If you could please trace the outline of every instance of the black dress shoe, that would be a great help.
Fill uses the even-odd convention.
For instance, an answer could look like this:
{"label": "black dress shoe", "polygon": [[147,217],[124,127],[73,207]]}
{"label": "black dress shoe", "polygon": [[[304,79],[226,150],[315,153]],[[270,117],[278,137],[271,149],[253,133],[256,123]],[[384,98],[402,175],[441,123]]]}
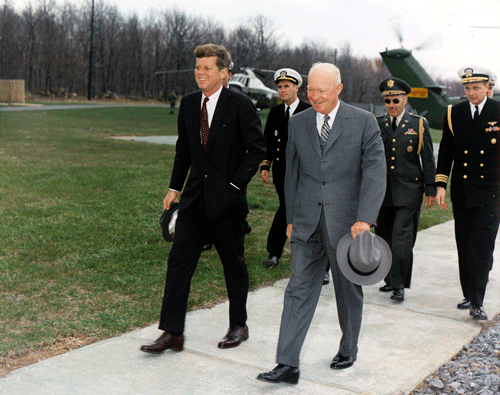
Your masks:
{"label": "black dress shoe", "polygon": [[171,349],[174,351],[182,351],[184,342],[184,336],[174,336],[167,332],[164,332],[159,338],[152,343],[141,346],[140,350],[147,353],[155,354],[159,354],[167,349]]}
{"label": "black dress shoe", "polygon": [[488,320],[487,316],[482,306],[480,307],[471,307],[470,311],[470,315],[472,316],[474,320]]}
{"label": "black dress shoe", "polygon": [[268,267],[273,268],[277,266],[278,266],[279,262],[278,257],[270,254],[268,257],[263,260],[263,264]]}
{"label": "black dress shoe", "polygon": [[208,244],[203,245],[202,250],[202,251],[206,251],[211,250],[212,246],[212,243]]}
{"label": "black dress shoe", "polygon": [[333,359],[330,365],[331,369],[343,369],[351,367],[353,365],[357,358],[357,352],[353,355],[345,357],[343,356],[339,353],[337,353],[337,354]]}
{"label": "black dress shoe", "polygon": [[218,344],[218,348],[231,348],[239,346],[241,343],[249,338],[249,333],[248,326],[246,325],[243,327],[237,326],[233,329],[229,329],[227,333],[221,340]]}
{"label": "black dress shoe", "polygon": [[395,290],[396,289],[392,287],[386,284],[386,285],[383,286],[379,288],[379,291],[384,292],[391,292]]}
{"label": "black dress shoe", "polygon": [[279,364],[272,370],[268,372],[262,373],[258,375],[257,379],[268,382],[275,383],[286,382],[284,383],[296,384],[298,383],[299,375],[299,368],[286,365]]}
{"label": "black dress shoe", "polygon": [[245,220],[244,231],[245,235],[250,233],[252,230],[252,228],[250,224],[246,221]]}
{"label": "black dress shoe", "polygon": [[461,302],[457,304],[457,308],[463,310],[470,309],[471,305],[471,303],[469,299],[466,298],[461,301]]}
{"label": "black dress shoe", "polygon": [[393,293],[390,298],[392,300],[396,300],[394,301],[400,302],[404,301],[404,289],[402,288],[400,289],[395,289],[393,292]]}
{"label": "black dress shoe", "polygon": [[322,284],[325,285],[329,284],[330,280],[328,272],[326,272],[324,276]]}

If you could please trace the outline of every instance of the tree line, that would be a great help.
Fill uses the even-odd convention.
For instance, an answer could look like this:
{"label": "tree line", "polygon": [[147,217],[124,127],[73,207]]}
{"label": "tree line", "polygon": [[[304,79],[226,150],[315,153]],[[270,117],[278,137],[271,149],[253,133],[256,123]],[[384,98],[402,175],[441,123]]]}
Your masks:
{"label": "tree line", "polygon": [[[290,67],[305,75],[314,62],[323,61],[335,63],[340,69],[344,86],[341,96],[347,102],[381,102],[378,83],[391,74],[384,68],[372,70],[368,59],[354,55],[348,42],[335,49],[323,43],[311,41],[294,46],[278,38],[273,22],[262,15],[256,15],[229,31],[213,20],[191,16],[174,8],[149,14],[140,18],[135,14],[124,16],[117,7],[102,0],[96,0],[94,14],[92,97],[112,97],[120,94],[128,97],[165,99],[171,91],[180,96],[197,88],[191,71],[194,67],[193,51],[197,45],[210,42],[224,45],[231,52],[236,71],[241,67],[275,70],[282,67]],[[19,10],[14,8],[9,0],[5,0],[0,10],[0,79],[24,79],[27,93],[66,97],[70,95],[86,96],[88,86],[91,14],[91,2],[58,5],[52,0],[34,0]],[[268,86],[272,86],[272,73],[264,79]],[[156,73],[163,71],[181,71],[174,73]]]}

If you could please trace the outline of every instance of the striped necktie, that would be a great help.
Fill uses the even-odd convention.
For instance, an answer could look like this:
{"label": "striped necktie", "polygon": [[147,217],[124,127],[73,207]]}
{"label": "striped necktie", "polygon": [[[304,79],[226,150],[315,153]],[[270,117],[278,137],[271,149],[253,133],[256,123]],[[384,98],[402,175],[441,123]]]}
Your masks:
{"label": "striped necktie", "polygon": [[327,114],[324,118],[324,122],[322,126],[320,135],[322,140],[326,142],[327,139],[330,132],[330,128],[328,122],[330,118]]}

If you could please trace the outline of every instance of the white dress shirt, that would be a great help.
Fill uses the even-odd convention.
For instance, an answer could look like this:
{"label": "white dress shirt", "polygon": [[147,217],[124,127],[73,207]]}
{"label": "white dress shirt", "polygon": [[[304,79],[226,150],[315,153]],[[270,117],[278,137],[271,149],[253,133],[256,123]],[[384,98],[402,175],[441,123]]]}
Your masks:
{"label": "white dress shirt", "polygon": [[289,114],[290,112],[290,117],[291,117],[297,108],[300,101],[298,97],[297,97],[295,101],[289,106],[286,103],[284,103],[285,107],[285,114],[286,116],[286,111],[288,107],[290,108]]}
{"label": "white dress shirt", "polygon": [[[483,100],[479,105],[478,103],[478,109],[479,115],[480,115],[483,108],[487,99],[487,96],[485,96]],[[474,117],[475,109],[475,105],[469,101],[471,112],[471,116]]]}
{"label": "white dress shirt", "polygon": [[[328,121],[329,128],[331,129],[335,120],[339,107],[340,103],[340,99],[337,103],[337,104],[333,110],[328,114],[330,118]],[[318,112],[316,114],[316,121],[318,134],[319,134],[321,138],[321,129],[323,125],[324,121],[325,115],[322,114]]]}

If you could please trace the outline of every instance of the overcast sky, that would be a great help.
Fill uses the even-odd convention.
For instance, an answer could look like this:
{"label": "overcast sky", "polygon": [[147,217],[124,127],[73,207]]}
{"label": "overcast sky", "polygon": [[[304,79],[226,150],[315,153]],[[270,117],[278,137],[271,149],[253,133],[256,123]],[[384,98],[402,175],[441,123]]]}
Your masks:
{"label": "overcast sky", "polygon": [[[305,40],[328,44],[334,48],[348,42],[356,55],[380,59],[379,53],[387,48],[391,49],[401,47],[393,26],[400,25],[404,47],[411,49],[432,38],[434,46],[412,52],[433,77],[457,78],[457,69],[469,64],[489,67],[500,77],[500,0],[458,0],[454,1],[442,0],[402,0],[398,1],[368,0],[186,0],[94,0],[116,5],[126,15],[135,12],[142,16],[149,12],[175,8],[193,16],[208,17],[221,22],[229,29],[258,14],[262,14],[272,21],[281,44],[289,43],[294,46],[299,45]],[[17,9],[21,7],[29,0],[10,0]],[[91,0],[55,0],[59,3],[69,2],[80,3]],[[496,29],[476,28],[472,26],[496,26]],[[30,0],[34,5],[39,0]]]}

